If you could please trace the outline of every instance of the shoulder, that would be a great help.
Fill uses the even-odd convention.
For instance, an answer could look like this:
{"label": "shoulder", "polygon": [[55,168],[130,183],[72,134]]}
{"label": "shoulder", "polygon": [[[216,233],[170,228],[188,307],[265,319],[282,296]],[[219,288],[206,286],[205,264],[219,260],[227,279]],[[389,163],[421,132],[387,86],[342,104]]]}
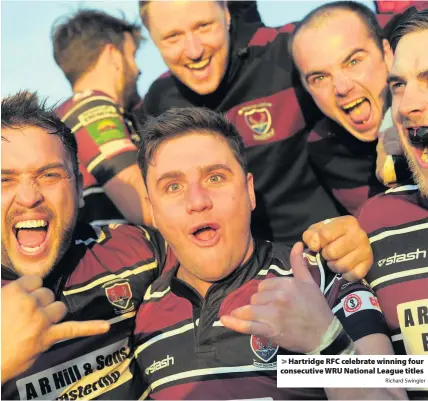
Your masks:
{"label": "shoulder", "polygon": [[110,271],[119,270],[129,266],[141,268],[143,265],[147,269],[151,266],[155,267],[158,262],[158,250],[165,247],[163,239],[157,231],[153,229],[141,226],[135,226],[123,224],[112,224],[105,226],[98,226],[80,225],[75,240],[75,246],[86,249],[80,264],[91,264],[98,265],[102,268]]}
{"label": "shoulder", "polygon": [[262,26],[259,27],[249,41],[248,46],[267,46],[279,38],[283,39],[287,41],[290,33],[292,33],[294,29],[295,25],[294,23],[290,23],[278,28]]}
{"label": "shoulder", "polygon": [[418,201],[419,192],[417,186],[413,185],[406,185],[389,190],[370,199],[363,204],[357,213],[357,217],[360,224],[365,231],[370,233],[380,228],[394,226],[406,223],[428,217],[428,210],[421,207]]}

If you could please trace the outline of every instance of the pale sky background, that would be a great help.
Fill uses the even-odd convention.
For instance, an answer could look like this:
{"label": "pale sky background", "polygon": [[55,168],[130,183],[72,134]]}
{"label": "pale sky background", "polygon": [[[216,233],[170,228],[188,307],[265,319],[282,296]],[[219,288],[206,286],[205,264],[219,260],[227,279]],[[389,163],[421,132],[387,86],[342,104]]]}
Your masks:
{"label": "pale sky background", "polygon": [[[75,11],[80,7],[100,9],[120,18],[122,10],[128,21],[139,21],[137,0],[108,1],[81,1],[59,0],[55,1],[23,0],[1,0],[1,98],[22,89],[37,90],[40,95],[49,97],[50,103],[65,99],[71,95],[71,87],[54,61],[50,37],[51,26],[57,18]],[[315,7],[328,1],[276,0],[259,1],[258,8],[264,22],[269,26],[277,26],[300,19]],[[144,95],[153,80],[166,70],[165,65],[147,33],[143,31],[148,40],[141,46],[137,54],[137,63],[140,67],[142,74],[138,82],[139,94]],[[364,2],[374,11],[374,1]]]}

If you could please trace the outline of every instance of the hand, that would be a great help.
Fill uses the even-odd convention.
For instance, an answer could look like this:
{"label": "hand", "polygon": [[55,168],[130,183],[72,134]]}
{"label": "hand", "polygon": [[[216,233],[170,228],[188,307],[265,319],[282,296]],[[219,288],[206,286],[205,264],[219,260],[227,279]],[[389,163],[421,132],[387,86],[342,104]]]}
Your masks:
{"label": "hand", "polygon": [[386,130],[379,133],[378,139],[377,152],[377,156],[376,175],[378,179],[384,186],[395,187],[398,185],[392,155],[403,155],[403,150],[395,127],[391,127]]}
{"label": "hand", "polygon": [[303,243],[296,243],[291,252],[290,260],[294,278],[273,278],[262,281],[258,287],[258,292],[251,297],[251,304],[236,309],[229,315],[222,316],[221,320],[224,326],[241,333],[250,334],[265,337],[281,347],[294,352],[307,353],[312,351],[318,347],[334,316],[308,269],[306,261],[302,258]]}
{"label": "hand", "polygon": [[373,252],[367,234],[363,231],[355,217],[351,216],[343,216],[332,219],[328,219],[329,223],[325,224],[326,221],[314,224],[307,229],[303,234],[303,240],[310,249],[315,252],[320,252],[331,270],[337,273],[341,273],[346,280],[351,281],[356,281],[361,279],[366,276],[373,263]]}
{"label": "hand", "polygon": [[108,331],[110,327],[109,323],[105,321],[93,321],[79,322],[71,321],[57,324],[65,315],[67,310],[64,303],[55,301],[53,292],[46,288],[42,287],[42,278],[28,275],[20,278],[4,286],[1,291],[2,311],[1,339],[2,343],[1,356],[2,354],[1,375],[2,384],[28,369],[40,354],[59,341],[80,337],[102,334]]}

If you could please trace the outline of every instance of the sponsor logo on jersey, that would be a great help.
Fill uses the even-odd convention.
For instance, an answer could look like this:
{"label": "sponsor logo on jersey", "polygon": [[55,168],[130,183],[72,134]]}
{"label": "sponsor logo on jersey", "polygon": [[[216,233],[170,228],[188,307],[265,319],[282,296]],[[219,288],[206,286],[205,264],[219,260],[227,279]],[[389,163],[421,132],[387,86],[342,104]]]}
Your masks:
{"label": "sponsor logo on jersey", "polygon": [[269,107],[273,104],[265,102],[265,103],[258,104],[250,106],[246,106],[238,111],[238,115],[243,115],[246,123],[249,128],[254,132],[253,139],[257,141],[263,141],[268,139],[272,137],[275,133],[274,128],[272,128],[272,119]]}
{"label": "sponsor logo on jersey", "polygon": [[117,342],[78,357],[74,359],[73,347],[69,350],[65,347],[60,354],[62,360],[66,359],[66,361],[39,372],[19,378],[16,382],[20,400],[49,400],[60,399],[71,400],[82,399],[86,400],[96,398],[131,379],[132,375],[129,369],[130,364],[128,339],[124,339]]}
{"label": "sponsor logo on jersey", "polygon": [[164,359],[160,361],[156,361],[154,360],[152,364],[147,368],[145,370],[145,374],[148,375],[152,374],[155,372],[170,366],[174,366],[174,357],[173,357],[168,354]]}
{"label": "sponsor logo on jersey", "polygon": [[132,293],[130,285],[128,282],[119,282],[105,287],[105,292],[108,299],[111,304],[122,309],[127,309],[130,303],[132,297]]}
{"label": "sponsor logo on jersey", "polygon": [[426,258],[427,253],[425,250],[417,248],[417,250],[412,252],[400,254],[399,255],[396,251],[392,256],[382,259],[377,262],[378,266],[378,267],[389,266],[396,263],[401,263],[419,259],[419,257],[424,258]]}
{"label": "sponsor logo on jersey", "polygon": [[277,353],[279,346],[273,344],[272,341],[265,338],[252,335],[250,338],[250,342],[251,348],[255,355],[261,360],[266,363],[270,361]]}
{"label": "sponsor logo on jersey", "polygon": [[358,295],[354,294],[350,294],[345,298],[344,303],[344,310],[349,313],[352,313],[357,311],[361,308],[362,304],[362,300],[361,299]]}
{"label": "sponsor logo on jersey", "polygon": [[349,294],[341,301],[345,316],[347,317],[355,313],[366,310],[376,310],[382,312],[377,299],[371,292],[367,291],[356,291],[350,294]]}

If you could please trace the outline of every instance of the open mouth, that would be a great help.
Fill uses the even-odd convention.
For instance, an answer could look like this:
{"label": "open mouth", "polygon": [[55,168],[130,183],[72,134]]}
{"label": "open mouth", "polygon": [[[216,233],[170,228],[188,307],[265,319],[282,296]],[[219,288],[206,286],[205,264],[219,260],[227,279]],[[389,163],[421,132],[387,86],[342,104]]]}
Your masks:
{"label": "open mouth", "polygon": [[365,97],[360,98],[355,100],[349,103],[342,106],[342,110],[346,113],[352,122],[356,127],[363,128],[370,120],[372,112],[371,102]]}
{"label": "open mouth", "polygon": [[409,142],[413,150],[417,160],[420,165],[424,168],[428,168],[428,126],[422,126],[420,127],[412,127],[407,129],[408,136],[409,138]]}
{"label": "open mouth", "polygon": [[219,232],[220,226],[215,223],[209,223],[197,226],[191,229],[190,233],[192,240],[200,246],[211,246],[217,243],[220,237]]}
{"label": "open mouth", "polygon": [[205,59],[195,63],[191,63],[187,64],[187,66],[190,70],[197,71],[203,70],[210,64],[211,58],[212,57]]}
{"label": "open mouth", "polygon": [[49,224],[47,220],[39,219],[37,220],[27,220],[21,221],[15,224],[13,228],[14,233],[19,246],[24,253],[31,254],[35,254],[42,250],[43,245],[45,244],[48,233]]}

